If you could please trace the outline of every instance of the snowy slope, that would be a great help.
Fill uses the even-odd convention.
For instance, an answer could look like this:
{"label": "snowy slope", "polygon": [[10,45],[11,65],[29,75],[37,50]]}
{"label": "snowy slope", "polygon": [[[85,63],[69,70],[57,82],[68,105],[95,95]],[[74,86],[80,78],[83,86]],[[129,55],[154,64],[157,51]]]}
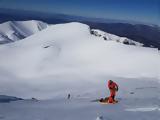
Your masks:
{"label": "snowy slope", "polygon": [[[38,102],[27,100],[2,104],[0,104],[0,111],[0,119],[7,120],[51,120],[55,119],[62,120],[97,120],[101,118],[104,120],[118,120],[116,119],[131,120],[158,120],[160,116],[159,117],[160,106],[159,108],[160,74],[160,52],[156,49],[122,44],[118,42],[112,36],[112,40],[104,40],[104,38],[93,35],[88,25],[72,22],[74,23],[60,24],[49,26],[45,29],[19,41],[8,44],[0,45],[0,88],[1,94],[16,96],[22,98],[30,98],[34,97],[40,99]],[[98,103],[90,102],[93,100],[102,97],[108,96],[110,92],[106,88],[107,79],[111,79],[117,82],[120,88],[117,97],[120,101],[118,104],[105,106]],[[65,100],[69,92],[71,95],[71,100]]]}
{"label": "snowy slope", "polygon": [[[145,79],[144,80],[140,79],[130,79],[124,80],[124,78],[111,78],[116,80],[120,87],[117,98],[115,99],[119,99],[119,103],[114,105],[103,105],[96,102],[91,102],[91,101],[101,97],[107,96],[109,95],[108,91],[104,85],[108,82],[101,80],[98,82],[92,82],[97,79],[93,78],[92,80],[84,82],[81,78],[81,82],[76,83],[75,85],[79,84],[79,87],[73,87],[72,83],[65,82],[65,85],[63,89],[65,94],[64,93],[63,98],[60,93],[55,97],[49,100],[43,100],[37,101],[27,100],[8,103],[0,104],[0,118],[3,120],[22,120],[20,119],[27,120],[120,120],[118,119],[125,120],[159,120],[160,115],[159,94],[160,86],[158,82],[151,79],[149,81]],[[71,95],[71,99],[69,101],[67,98],[66,87],[72,87],[72,91],[70,91]],[[52,84],[53,88],[61,85],[56,80],[56,84]],[[53,95],[57,92],[56,89],[52,93]],[[134,92],[134,95],[129,93]],[[45,85],[43,83],[43,88]],[[88,87],[86,90],[86,85]],[[38,89],[34,89],[35,91]],[[44,94],[41,90],[42,94]]]}
{"label": "snowy slope", "polygon": [[[65,70],[66,69],[74,68],[79,70],[82,69],[90,71],[90,69],[94,70],[101,73],[110,74],[122,75],[122,72],[126,76],[132,76],[147,77],[145,76],[153,77],[157,77],[159,70],[159,59],[160,57],[157,49],[153,49],[140,47],[128,46],[121,44],[117,43],[114,41],[104,41],[90,34],[89,26],[83,24],[77,23],[70,23],[68,24],[63,24],[50,26],[49,28],[42,31],[36,34],[16,43],[5,45],[0,47],[1,56],[2,58],[0,62],[1,67],[17,73],[14,68],[17,68],[19,76],[26,76],[22,74],[26,74],[28,76],[36,76],[41,72],[41,74],[49,74],[52,70],[56,70],[55,72],[61,71],[61,69]],[[45,71],[38,71],[41,66]],[[27,66],[25,64],[26,62],[31,65]],[[6,60],[10,60],[7,63]],[[51,62],[52,59],[55,62]]]}
{"label": "snowy slope", "polygon": [[[90,79],[94,76],[115,76],[129,78],[160,78],[160,55],[158,49],[140,47],[136,46],[130,46],[118,43],[115,41],[104,41],[103,39],[90,34],[89,26],[79,23],[69,23],[67,24],[61,24],[49,26],[48,28],[31,36],[24,39],[24,40],[13,43],[0,46],[0,52],[1,56],[0,61],[0,74],[3,83],[12,82],[15,80],[15,82],[19,85],[27,82],[29,85],[33,83],[43,83],[47,84],[44,79],[49,79],[53,78],[53,81],[51,80],[54,84],[54,77],[58,76],[67,79],[67,77],[76,76],[82,76],[87,75]],[[11,87],[18,89],[16,85]],[[71,81],[77,78],[72,77]],[[14,91],[15,89],[11,93],[17,92],[19,90]],[[2,83],[1,86],[3,88],[5,87]],[[17,81],[22,81],[19,83]],[[13,79],[14,76],[14,80],[9,79]],[[18,93],[18,95],[22,93]],[[36,87],[39,88],[39,86]]]}
{"label": "snowy slope", "polygon": [[39,21],[32,20],[30,21],[9,21],[2,24],[0,24],[0,43],[3,44],[1,43],[6,43],[14,41],[20,40],[29,36],[35,33],[44,29],[48,26],[46,23]]}

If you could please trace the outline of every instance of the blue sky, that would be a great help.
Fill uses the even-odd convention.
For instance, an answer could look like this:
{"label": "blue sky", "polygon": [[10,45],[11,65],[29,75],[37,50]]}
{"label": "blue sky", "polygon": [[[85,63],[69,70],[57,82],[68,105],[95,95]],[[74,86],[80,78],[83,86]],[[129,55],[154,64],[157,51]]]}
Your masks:
{"label": "blue sky", "polygon": [[160,24],[160,0],[0,0],[0,8],[7,8],[23,10],[40,11],[42,11],[52,13],[62,13],[74,15],[90,17],[103,18],[119,19],[124,20],[128,20],[144,22],[156,24]]}

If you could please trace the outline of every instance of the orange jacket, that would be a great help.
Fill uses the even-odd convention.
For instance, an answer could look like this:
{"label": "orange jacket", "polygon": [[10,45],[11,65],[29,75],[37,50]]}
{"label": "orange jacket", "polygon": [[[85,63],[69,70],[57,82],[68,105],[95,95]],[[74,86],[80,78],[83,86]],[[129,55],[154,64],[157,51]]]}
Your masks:
{"label": "orange jacket", "polygon": [[118,91],[118,85],[114,82],[110,80],[108,82],[108,87],[111,91],[112,90]]}

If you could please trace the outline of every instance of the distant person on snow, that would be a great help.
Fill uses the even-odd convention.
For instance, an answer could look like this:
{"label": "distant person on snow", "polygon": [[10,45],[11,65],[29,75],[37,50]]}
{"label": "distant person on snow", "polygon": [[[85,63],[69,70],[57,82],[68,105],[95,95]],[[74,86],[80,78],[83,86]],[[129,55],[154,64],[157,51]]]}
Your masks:
{"label": "distant person on snow", "polygon": [[118,101],[115,100],[116,93],[118,90],[118,85],[114,82],[111,80],[109,80],[108,83],[108,87],[110,91],[110,95],[108,99],[109,104],[110,103],[114,103]]}
{"label": "distant person on snow", "polygon": [[69,93],[67,99],[70,99],[71,95]]}

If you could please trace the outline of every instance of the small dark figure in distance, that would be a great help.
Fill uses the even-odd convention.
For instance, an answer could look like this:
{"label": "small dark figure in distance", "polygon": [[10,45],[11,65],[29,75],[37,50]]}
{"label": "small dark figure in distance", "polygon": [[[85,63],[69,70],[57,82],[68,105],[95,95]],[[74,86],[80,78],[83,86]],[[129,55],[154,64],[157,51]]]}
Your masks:
{"label": "small dark figure in distance", "polygon": [[70,99],[71,95],[69,93],[67,99]]}

